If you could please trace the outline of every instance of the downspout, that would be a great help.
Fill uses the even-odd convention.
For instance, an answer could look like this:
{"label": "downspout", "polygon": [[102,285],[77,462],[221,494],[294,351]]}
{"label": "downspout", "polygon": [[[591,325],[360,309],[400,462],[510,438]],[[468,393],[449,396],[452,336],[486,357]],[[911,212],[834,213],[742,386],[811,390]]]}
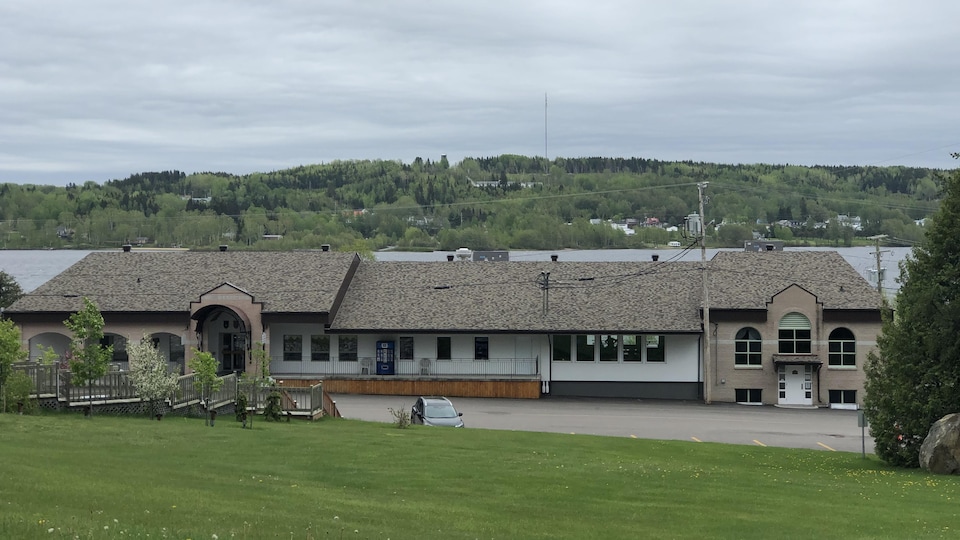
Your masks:
{"label": "downspout", "polygon": [[547,334],[546,336],[548,340],[548,348],[547,369],[548,373],[545,379],[542,379],[541,393],[546,394],[550,394],[550,384],[552,376],[552,334]]}
{"label": "downspout", "polygon": [[698,389],[698,399],[703,400],[704,394],[703,380],[702,373],[702,358],[703,350],[702,343],[703,335],[702,333],[698,335],[698,349],[697,367],[698,381],[701,385]]}

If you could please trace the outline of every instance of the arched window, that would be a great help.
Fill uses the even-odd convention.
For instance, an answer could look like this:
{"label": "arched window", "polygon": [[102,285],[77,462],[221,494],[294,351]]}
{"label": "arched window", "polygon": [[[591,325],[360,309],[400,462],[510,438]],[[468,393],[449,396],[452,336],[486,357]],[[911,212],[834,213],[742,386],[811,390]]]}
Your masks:
{"label": "arched window", "polygon": [[735,338],[735,366],[760,366],[762,362],[761,355],[761,337],[758,331],[751,327],[745,327],[738,331]]}
{"label": "arched window", "polygon": [[828,363],[830,367],[856,367],[856,342],[853,334],[848,328],[838,328],[830,332],[828,346],[829,352],[828,356],[829,358]]}
{"label": "arched window", "polygon": [[779,343],[778,352],[782,354],[808,354],[812,352],[811,343],[811,326],[808,318],[802,314],[796,312],[792,312],[784,316],[780,321],[778,329],[778,337]]}

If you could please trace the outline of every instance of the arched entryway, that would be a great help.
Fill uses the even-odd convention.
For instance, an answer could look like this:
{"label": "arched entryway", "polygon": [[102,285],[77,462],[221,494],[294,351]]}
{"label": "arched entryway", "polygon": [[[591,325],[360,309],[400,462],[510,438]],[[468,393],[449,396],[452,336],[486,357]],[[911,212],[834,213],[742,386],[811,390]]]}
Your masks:
{"label": "arched entryway", "polygon": [[37,362],[44,358],[45,351],[52,350],[54,354],[58,356],[60,361],[66,358],[66,354],[70,346],[71,338],[64,334],[53,332],[45,332],[31,337],[28,342],[29,360],[33,362]]}
{"label": "arched entryway", "polygon": [[192,317],[196,322],[197,342],[202,350],[212,353],[219,363],[219,373],[241,373],[245,371],[248,352],[250,348],[251,338],[249,324],[243,315],[227,307],[219,305],[213,305],[202,308],[194,313]]}

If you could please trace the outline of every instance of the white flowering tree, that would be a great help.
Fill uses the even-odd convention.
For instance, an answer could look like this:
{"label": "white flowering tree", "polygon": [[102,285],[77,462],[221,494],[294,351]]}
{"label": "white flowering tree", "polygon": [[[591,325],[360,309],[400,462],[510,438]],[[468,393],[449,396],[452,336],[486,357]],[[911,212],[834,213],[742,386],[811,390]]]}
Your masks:
{"label": "white flowering tree", "polygon": [[148,335],[144,334],[138,343],[131,340],[127,346],[131,381],[136,388],[142,399],[150,403],[153,413],[159,421],[162,417],[162,400],[171,396],[176,391],[178,383],[178,374],[168,372],[167,361]]}

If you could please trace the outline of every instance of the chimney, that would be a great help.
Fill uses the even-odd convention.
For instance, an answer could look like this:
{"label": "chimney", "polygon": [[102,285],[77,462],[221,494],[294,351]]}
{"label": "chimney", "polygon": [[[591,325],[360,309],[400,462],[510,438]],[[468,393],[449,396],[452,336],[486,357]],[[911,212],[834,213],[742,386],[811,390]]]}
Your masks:
{"label": "chimney", "polygon": [[652,254],[651,257],[654,262],[658,261],[659,257],[659,255],[657,254]]}
{"label": "chimney", "polygon": [[228,247],[227,245],[219,245],[219,251],[223,252],[227,251]]}
{"label": "chimney", "polygon": [[454,261],[454,255],[450,254],[448,255],[447,256],[447,261]]}
{"label": "chimney", "polygon": [[322,244],[321,247],[321,251],[326,252],[330,251],[330,244]]}
{"label": "chimney", "polygon": [[133,247],[129,244],[123,244],[122,247],[123,252],[130,252],[132,248]]}
{"label": "chimney", "polygon": [[551,257],[551,261],[556,262],[558,261],[558,255],[556,254],[552,254]]}

